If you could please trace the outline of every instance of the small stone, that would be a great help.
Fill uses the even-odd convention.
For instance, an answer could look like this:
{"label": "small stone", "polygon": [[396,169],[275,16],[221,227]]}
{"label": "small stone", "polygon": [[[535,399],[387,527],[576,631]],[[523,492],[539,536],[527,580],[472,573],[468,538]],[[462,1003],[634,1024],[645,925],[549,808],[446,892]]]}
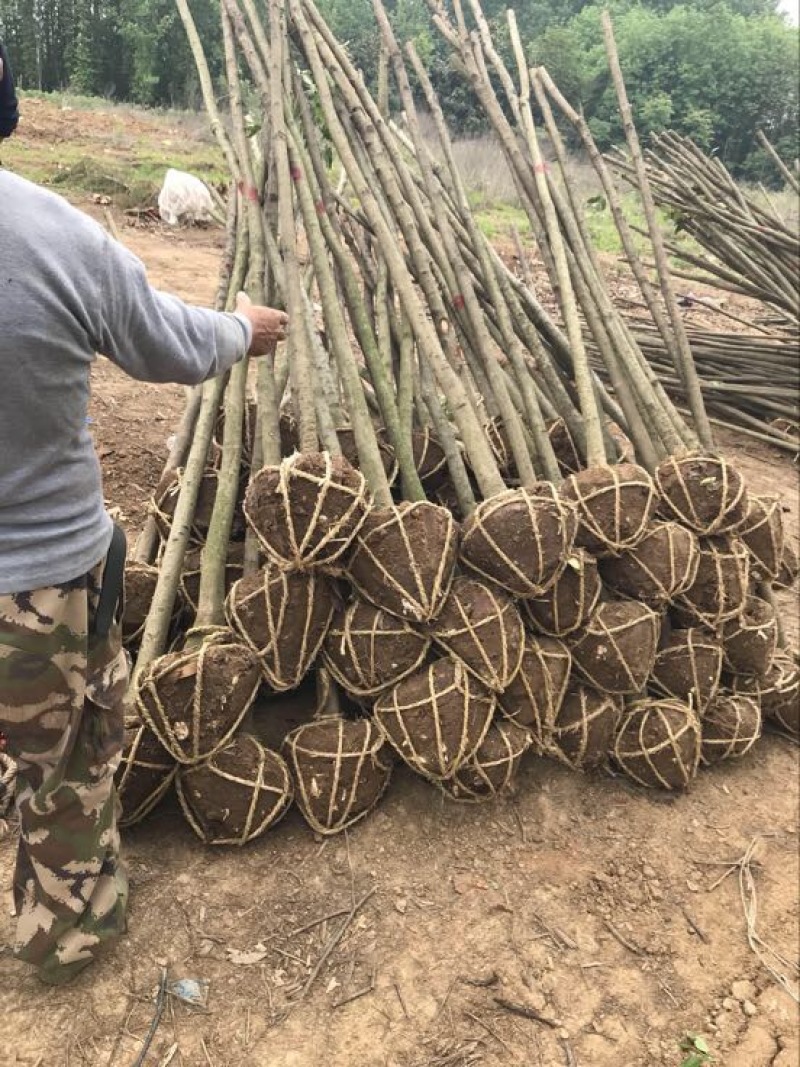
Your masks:
{"label": "small stone", "polygon": [[735,998],[731,997],[725,997],[722,1002],[722,1006],[725,1011],[734,1011],[738,1010],[739,1006],[738,1002]]}
{"label": "small stone", "polygon": [[751,981],[743,980],[739,980],[732,983],[731,990],[731,995],[740,1001],[753,1000],[757,997],[757,990],[755,986]]}
{"label": "small stone", "polygon": [[557,1035],[560,1039],[564,1041],[569,1040],[570,1034],[567,1029],[563,1027],[557,1030]]}
{"label": "small stone", "polygon": [[408,902],[406,898],[398,898],[394,903],[395,908],[401,915],[405,914],[407,910]]}
{"label": "small stone", "polygon": [[689,891],[695,893],[699,892],[701,887],[696,883],[690,880],[687,880],[686,884]]}
{"label": "small stone", "polygon": [[745,999],[742,1003],[742,1009],[747,1016],[752,1017],[756,1015],[758,1011],[757,1007],[752,1001]]}
{"label": "small stone", "polygon": [[642,870],[644,877],[649,879],[653,879],[657,877],[656,872],[651,866],[645,865]]}

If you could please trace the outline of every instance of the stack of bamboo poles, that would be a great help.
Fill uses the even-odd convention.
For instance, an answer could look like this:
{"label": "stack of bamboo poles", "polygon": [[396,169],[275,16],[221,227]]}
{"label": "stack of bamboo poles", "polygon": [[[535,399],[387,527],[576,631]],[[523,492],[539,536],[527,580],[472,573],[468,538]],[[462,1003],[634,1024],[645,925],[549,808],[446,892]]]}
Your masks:
{"label": "stack of bamboo poles", "polygon": [[[754,333],[723,333],[688,327],[688,334],[694,359],[701,381],[705,405],[714,424],[732,429],[794,455],[800,451],[800,344],[797,337],[791,338],[774,331]],[[685,401],[682,386],[656,329],[647,321],[633,320],[631,329],[642,352],[669,394],[679,403]],[[598,357],[593,353],[599,373],[603,374]]]}
{"label": "stack of bamboo poles", "polygon": [[[687,266],[674,272],[682,277],[755,298],[773,307],[786,317],[796,334],[800,316],[800,236],[797,229],[784,221],[764,193],[766,204],[760,205],[743,192],[719,159],[708,156],[689,139],[668,132],[654,137],[652,147],[646,154],[646,165],[656,201],[671,213],[679,233],[683,231],[695,239],[702,249],[702,254],[694,254],[679,245],[672,245],[670,250]],[[615,155],[614,166],[624,177],[635,181],[635,173],[626,159]],[[785,179],[794,193],[800,193],[797,177],[784,167]]]}
{"label": "stack of bamboo poles", "polygon": [[[441,109],[413,45],[400,50],[381,0],[373,2],[382,51],[380,87],[374,98],[311,0],[271,0],[265,21],[252,0],[221,0],[230,112],[223,122],[187,0],[176,0],[194,53],[210,119],[234,180],[219,305],[230,307],[243,285],[252,299],[283,303],[291,319],[285,349],[258,362],[252,397],[247,363],[192,397],[128,578],[128,639],[137,656],[131,695],[137,709],[119,779],[127,822],[144,816],[174,781],[183,810],[197,834],[210,843],[243,843],[275,824],[293,799],[319,833],[335,833],[367,814],[382,796],[398,758],[457,800],[485,800],[509,785],[530,748],[581,771],[610,763],[645,786],[684,789],[704,763],[746,754],[761,733],[761,714],[796,735],[797,666],[778,644],[771,583],[792,581],[797,568],[785,550],[780,502],[749,496],[742,477],[714,451],[697,371],[676,302],[609,23],[605,40],[659,266],[657,294],[642,269],[642,291],[692,412],[692,427],[681,416],[610,296],[570,183],[543,72],[528,71],[513,14],[508,15],[518,81],[500,60],[477,0],[472,0],[472,30],[460,6],[434,9],[434,22],[452,46],[509,159],[561,312],[557,322],[493,251],[470,209]],[[263,742],[285,692],[305,703],[302,723],[279,740],[281,753]],[[245,69],[261,103],[262,138],[256,147],[246,134],[241,81]],[[545,167],[531,104],[532,85],[556,150],[563,183]],[[436,151],[421,137],[411,75],[435,120]],[[402,125],[388,115],[390,73],[403,108]],[[508,98],[510,122],[492,89],[491,64]],[[609,387],[590,365],[586,333]],[[342,175],[336,183],[324,159],[330,150]]]}

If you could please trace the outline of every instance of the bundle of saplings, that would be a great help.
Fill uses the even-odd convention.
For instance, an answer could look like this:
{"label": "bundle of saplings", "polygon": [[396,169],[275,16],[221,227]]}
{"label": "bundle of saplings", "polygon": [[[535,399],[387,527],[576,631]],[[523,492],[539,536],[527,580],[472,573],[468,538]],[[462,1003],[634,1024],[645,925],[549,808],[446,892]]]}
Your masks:
{"label": "bundle of saplings", "polygon": [[[232,178],[219,306],[231,307],[239,289],[289,311],[288,340],[251,369],[245,362],[192,397],[129,571],[126,639],[137,657],[130,698],[136,710],[118,778],[126,822],[138,821],[176,784],[181,811],[205,843],[243,845],[278,823],[293,802],[316,834],[335,834],[370,815],[400,765],[457,802],[487,802],[530,781],[525,762],[548,757],[579,773],[620,772],[646,789],[686,790],[700,769],[747,756],[762,735],[762,722],[796,739],[799,673],[782,641],[771,589],[794,582],[797,569],[778,500],[750,493],[741,474],[715,447],[698,377],[674,293],[635,129],[625,125],[659,277],[654,285],[615,214],[644,302],[683,381],[691,418],[679,413],[613,302],[569,175],[552,104],[570,108],[544,71],[530,75],[512,11],[508,29],[517,72],[506,68],[484,19],[471,29],[437,7],[435,23],[493,127],[521,195],[552,303],[507,268],[475,221],[438,100],[414,47],[397,41],[381,0],[373,0],[377,31],[396,93],[375,97],[311,0],[270,0],[264,20],[246,0],[220,0],[230,111],[223,122],[189,1],[178,0],[211,120]],[[270,151],[256,159],[242,105],[242,72],[256,89]],[[610,71],[623,113],[629,107],[609,20],[605,22]],[[554,174],[544,166],[531,92],[555,152]],[[426,99],[436,143],[422,136],[418,99]],[[280,701],[294,698],[300,712],[282,727]],[[405,122],[394,123],[386,108],[397,99]],[[602,380],[590,367],[589,348],[603,361]],[[495,96],[498,83],[512,96],[509,110]],[[343,178],[331,186],[331,154]]]}

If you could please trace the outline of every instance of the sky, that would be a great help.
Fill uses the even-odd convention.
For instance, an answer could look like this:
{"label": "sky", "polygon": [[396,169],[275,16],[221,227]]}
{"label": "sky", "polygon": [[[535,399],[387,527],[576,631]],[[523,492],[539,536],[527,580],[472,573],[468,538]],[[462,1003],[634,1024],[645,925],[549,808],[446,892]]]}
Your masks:
{"label": "sky", "polygon": [[788,14],[790,20],[794,25],[798,25],[798,4],[799,0],[780,0],[779,9]]}

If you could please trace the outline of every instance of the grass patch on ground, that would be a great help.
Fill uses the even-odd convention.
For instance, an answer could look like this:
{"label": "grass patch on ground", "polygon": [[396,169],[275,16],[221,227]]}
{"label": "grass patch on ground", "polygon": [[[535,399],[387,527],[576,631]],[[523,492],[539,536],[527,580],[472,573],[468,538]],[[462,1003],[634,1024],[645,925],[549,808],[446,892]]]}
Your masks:
{"label": "grass patch on ground", "polygon": [[149,111],[102,100],[63,94],[23,93],[21,100],[22,117],[18,134],[3,145],[3,164],[37,183],[51,186],[63,195],[108,195],[121,208],[148,206],[155,202],[166,172],[170,167],[192,173],[214,185],[228,183],[227,168],[216,144],[208,131],[204,115],[172,111]]}

